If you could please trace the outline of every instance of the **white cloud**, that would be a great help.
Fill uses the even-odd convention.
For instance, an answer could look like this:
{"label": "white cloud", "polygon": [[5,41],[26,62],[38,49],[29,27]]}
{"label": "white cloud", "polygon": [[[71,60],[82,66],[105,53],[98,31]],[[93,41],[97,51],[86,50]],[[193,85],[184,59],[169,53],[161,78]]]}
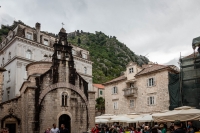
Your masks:
{"label": "white cloud", "polygon": [[144,55],[148,54],[150,60],[163,64],[168,62],[171,60],[179,58],[180,51],[184,54],[189,54],[193,52],[191,45],[192,39],[200,35],[200,13],[199,15],[200,10],[199,5],[200,5],[200,1],[190,0],[169,0],[165,1],[155,0],[141,0],[137,1],[129,0],[124,1],[120,0],[77,0],[59,0],[55,1],[43,0],[17,0],[15,1],[1,0],[0,17],[0,24],[11,24],[14,19],[21,20],[25,23],[33,27],[36,22],[41,22],[42,30],[57,33],[61,27],[61,23],[64,22],[64,26],[68,33],[78,29],[90,32],[101,31],[108,35],[116,36],[120,41],[124,43],[133,51],[137,54]]}

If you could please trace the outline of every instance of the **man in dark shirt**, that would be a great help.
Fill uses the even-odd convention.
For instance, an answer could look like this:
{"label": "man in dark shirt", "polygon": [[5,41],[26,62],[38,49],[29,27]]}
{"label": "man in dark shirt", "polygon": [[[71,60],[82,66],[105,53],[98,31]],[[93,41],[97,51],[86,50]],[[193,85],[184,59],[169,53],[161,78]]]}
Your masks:
{"label": "man in dark shirt", "polygon": [[174,123],[174,132],[172,133],[184,133],[186,132],[182,129],[180,120],[175,120]]}
{"label": "man in dark shirt", "polygon": [[60,133],[68,133],[68,129],[66,129],[64,124],[61,124],[61,126]]}

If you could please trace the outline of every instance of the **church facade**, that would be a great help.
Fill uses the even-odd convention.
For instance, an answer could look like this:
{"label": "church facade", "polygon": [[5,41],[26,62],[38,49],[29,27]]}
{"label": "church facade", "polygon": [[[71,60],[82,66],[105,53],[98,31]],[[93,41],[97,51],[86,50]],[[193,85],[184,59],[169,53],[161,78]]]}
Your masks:
{"label": "church facade", "polygon": [[[45,129],[50,128],[54,122],[59,128],[61,124],[65,124],[71,133],[80,133],[85,132],[89,129],[94,125],[95,113],[95,92],[90,87],[92,80],[92,74],[90,70],[92,63],[84,56],[83,60],[79,57],[73,56],[78,53],[76,51],[74,55],[74,49],[80,49],[68,43],[67,39],[67,35],[66,31],[62,28],[59,33],[57,41],[56,37],[54,40],[56,42],[52,44],[53,40],[48,40],[49,47],[45,46],[48,51],[49,48],[51,54],[52,52],[51,57],[47,57],[39,61],[34,61],[30,62],[25,66],[26,80],[21,83],[21,87],[17,88],[19,92],[18,95],[9,99],[4,99],[5,95],[4,90],[8,91],[3,87],[6,83],[4,73],[7,73],[9,70],[5,67],[7,71],[5,72],[1,71],[0,78],[2,82],[3,86],[0,86],[1,92],[4,100],[0,103],[0,123],[1,127],[8,127],[10,130],[10,132],[23,133],[43,133]],[[89,75],[84,68],[83,70],[87,73],[79,72],[81,65],[76,62],[82,62],[86,64],[88,69]],[[88,55],[89,52],[82,50],[83,54]],[[35,37],[37,41],[37,28],[38,24],[36,24],[36,35]],[[38,39],[42,37],[39,35]],[[16,32],[13,32],[14,35]],[[30,57],[30,55],[26,57]]]}

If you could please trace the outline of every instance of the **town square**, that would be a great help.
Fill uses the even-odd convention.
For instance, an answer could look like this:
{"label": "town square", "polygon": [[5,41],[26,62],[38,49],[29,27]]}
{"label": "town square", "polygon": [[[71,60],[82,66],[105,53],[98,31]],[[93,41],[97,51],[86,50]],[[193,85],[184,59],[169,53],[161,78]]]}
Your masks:
{"label": "town square", "polygon": [[0,0],[0,46],[0,133],[200,133],[200,28],[199,24],[200,20],[200,1],[196,0],[125,0],[112,0],[108,1],[104,0],[60,0],[56,1],[50,0]]}

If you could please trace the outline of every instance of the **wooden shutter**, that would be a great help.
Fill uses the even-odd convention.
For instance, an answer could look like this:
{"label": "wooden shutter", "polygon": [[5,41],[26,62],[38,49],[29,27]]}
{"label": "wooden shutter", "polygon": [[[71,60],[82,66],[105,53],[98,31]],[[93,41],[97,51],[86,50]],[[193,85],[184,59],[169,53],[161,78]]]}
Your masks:
{"label": "wooden shutter", "polygon": [[147,87],[149,87],[149,79],[147,79]]}
{"label": "wooden shutter", "polygon": [[148,97],[147,100],[147,105],[150,105],[150,97]]}
{"label": "wooden shutter", "polygon": [[152,98],[153,103],[152,101],[153,105],[155,104],[154,97],[153,95]]}
{"label": "wooden shutter", "polygon": [[116,87],[116,92],[118,95],[118,87]]}
{"label": "wooden shutter", "polygon": [[111,93],[114,94],[114,87],[111,88]]}
{"label": "wooden shutter", "polygon": [[153,86],[156,86],[156,78],[154,76],[153,81]]}

